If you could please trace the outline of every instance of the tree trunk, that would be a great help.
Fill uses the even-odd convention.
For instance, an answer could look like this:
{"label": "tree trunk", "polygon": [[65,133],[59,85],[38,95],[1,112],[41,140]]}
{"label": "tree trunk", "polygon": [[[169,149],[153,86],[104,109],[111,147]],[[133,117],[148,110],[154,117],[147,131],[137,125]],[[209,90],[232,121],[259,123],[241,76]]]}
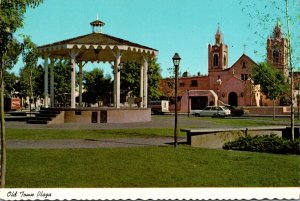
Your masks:
{"label": "tree trunk", "polygon": [[275,99],[273,99],[273,120],[275,120]]}
{"label": "tree trunk", "polygon": [[0,73],[0,83],[1,87],[0,92],[0,102],[1,120],[1,159],[1,187],[4,188],[5,186],[6,167],[6,150],[5,131],[5,126],[4,107],[4,70],[2,65]]}
{"label": "tree trunk", "polygon": [[290,116],[291,122],[291,130],[292,140],[296,139],[295,138],[294,131],[294,113],[293,96],[294,96],[293,91],[293,78],[294,74],[293,73],[292,56],[291,37],[290,19],[290,17],[288,9],[288,5],[289,1],[287,0],[285,0],[285,13],[287,26],[288,32],[287,37],[288,41],[289,55],[289,66],[291,77],[290,90],[291,90],[290,94],[291,102],[291,118]]}

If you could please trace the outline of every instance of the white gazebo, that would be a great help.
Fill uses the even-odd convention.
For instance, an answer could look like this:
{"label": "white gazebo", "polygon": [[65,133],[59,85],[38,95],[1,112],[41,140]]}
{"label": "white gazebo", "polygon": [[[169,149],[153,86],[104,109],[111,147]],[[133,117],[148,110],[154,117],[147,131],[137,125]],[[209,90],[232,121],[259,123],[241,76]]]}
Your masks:
{"label": "white gazebo", "polygon": [[[82,69],[87,62],[108,62],[113,65],[114,83],[113,99],[114,101],[114,108],[119,109],[120,107],[120,72],[121,62],[125,62],[132,61],[141,63],[140,74],[140,93],[141,101],[140,108],[147,108],[148,86],[148,77],[147,73],[148,69],[148,62],[157,55],[158,51],[155,49],[148,47],[122,39],[102,33],[102,28],[105,24],[98,19],[90,23],[92,27],[92,33],[61,41],[37,47],[39,52],[44,61],[45,74],[44,81],[44,107],[54,107],[54,75],[53,71],[54,61],[58,59],[69,59],[71,62],[71,79],[70,83],[71,87],[71,99],[70,108],[74,109],[82,107]],[[77,107],[76,105],[75,92],[76,70],[77,65],[79,69],[79,102]],[[49,81],[48,78],[49,68],[50,70],[50,102],[49,99],[48,85]]]}

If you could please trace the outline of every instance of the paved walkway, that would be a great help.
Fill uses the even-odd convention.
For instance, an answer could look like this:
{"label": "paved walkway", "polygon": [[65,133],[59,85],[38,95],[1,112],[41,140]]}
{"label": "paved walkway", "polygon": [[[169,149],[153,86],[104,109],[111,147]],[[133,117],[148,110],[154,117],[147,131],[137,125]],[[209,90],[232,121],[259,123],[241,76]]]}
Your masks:
{"label": "paved walkway", "polygon": [[[73,139],[51,140],[8,140],[7,148],[12,149],[60,149],[81,148],[104,148],[127,147],[133,147],[156,146],[167,146],[173,143],[174,139],[171,137],[154,137],[150,138],[123,138],[101,139]],[[177,139],[181,142],[186,141],[184,136]]]}
{"label": "paved walkway", "polygon": [[[115,129],[138,128],[170,128],[174,127],[174,115],[152,115],[152,121],[148,122],[128,123],[75,123],[53,124],[28,124],[25,122],[6,122],[6,128],[34,129],[81,129],[79,130],[86,129],[92,130],[105,129]],[[178,120],[178,127],[210,127],[215,124],[206,121],[202,121],[197,118],[193,116],[187,117],[187,115],[179,115]]]}

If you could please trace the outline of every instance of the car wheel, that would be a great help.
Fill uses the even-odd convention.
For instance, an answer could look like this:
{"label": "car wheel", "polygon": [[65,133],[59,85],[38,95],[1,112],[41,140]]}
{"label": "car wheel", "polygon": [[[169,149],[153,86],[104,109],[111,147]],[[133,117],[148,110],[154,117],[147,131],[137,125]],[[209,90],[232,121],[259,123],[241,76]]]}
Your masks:
{"label": "car wheel", "polygon": [[200,114],[199,113],[195,113],[195,117],[200,117]]}

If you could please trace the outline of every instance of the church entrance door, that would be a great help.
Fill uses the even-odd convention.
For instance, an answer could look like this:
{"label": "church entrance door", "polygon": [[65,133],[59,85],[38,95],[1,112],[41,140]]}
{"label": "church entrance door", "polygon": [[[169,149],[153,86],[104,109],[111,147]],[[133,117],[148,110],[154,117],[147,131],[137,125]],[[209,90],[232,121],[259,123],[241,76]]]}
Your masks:
{"label": "church entrance door", "polygon": [[238,106],[238,97],[236,93],[234,92],[230,92],[228,97],[228,101],[229,105],[236,106]]}
{"label": "church entrance door", "polygon": [[194,110],[201,110],[205,108],[208,104],[208,97],[206,96],[197,96],[193,97],[190,97],[191,101],[191,109]]}

